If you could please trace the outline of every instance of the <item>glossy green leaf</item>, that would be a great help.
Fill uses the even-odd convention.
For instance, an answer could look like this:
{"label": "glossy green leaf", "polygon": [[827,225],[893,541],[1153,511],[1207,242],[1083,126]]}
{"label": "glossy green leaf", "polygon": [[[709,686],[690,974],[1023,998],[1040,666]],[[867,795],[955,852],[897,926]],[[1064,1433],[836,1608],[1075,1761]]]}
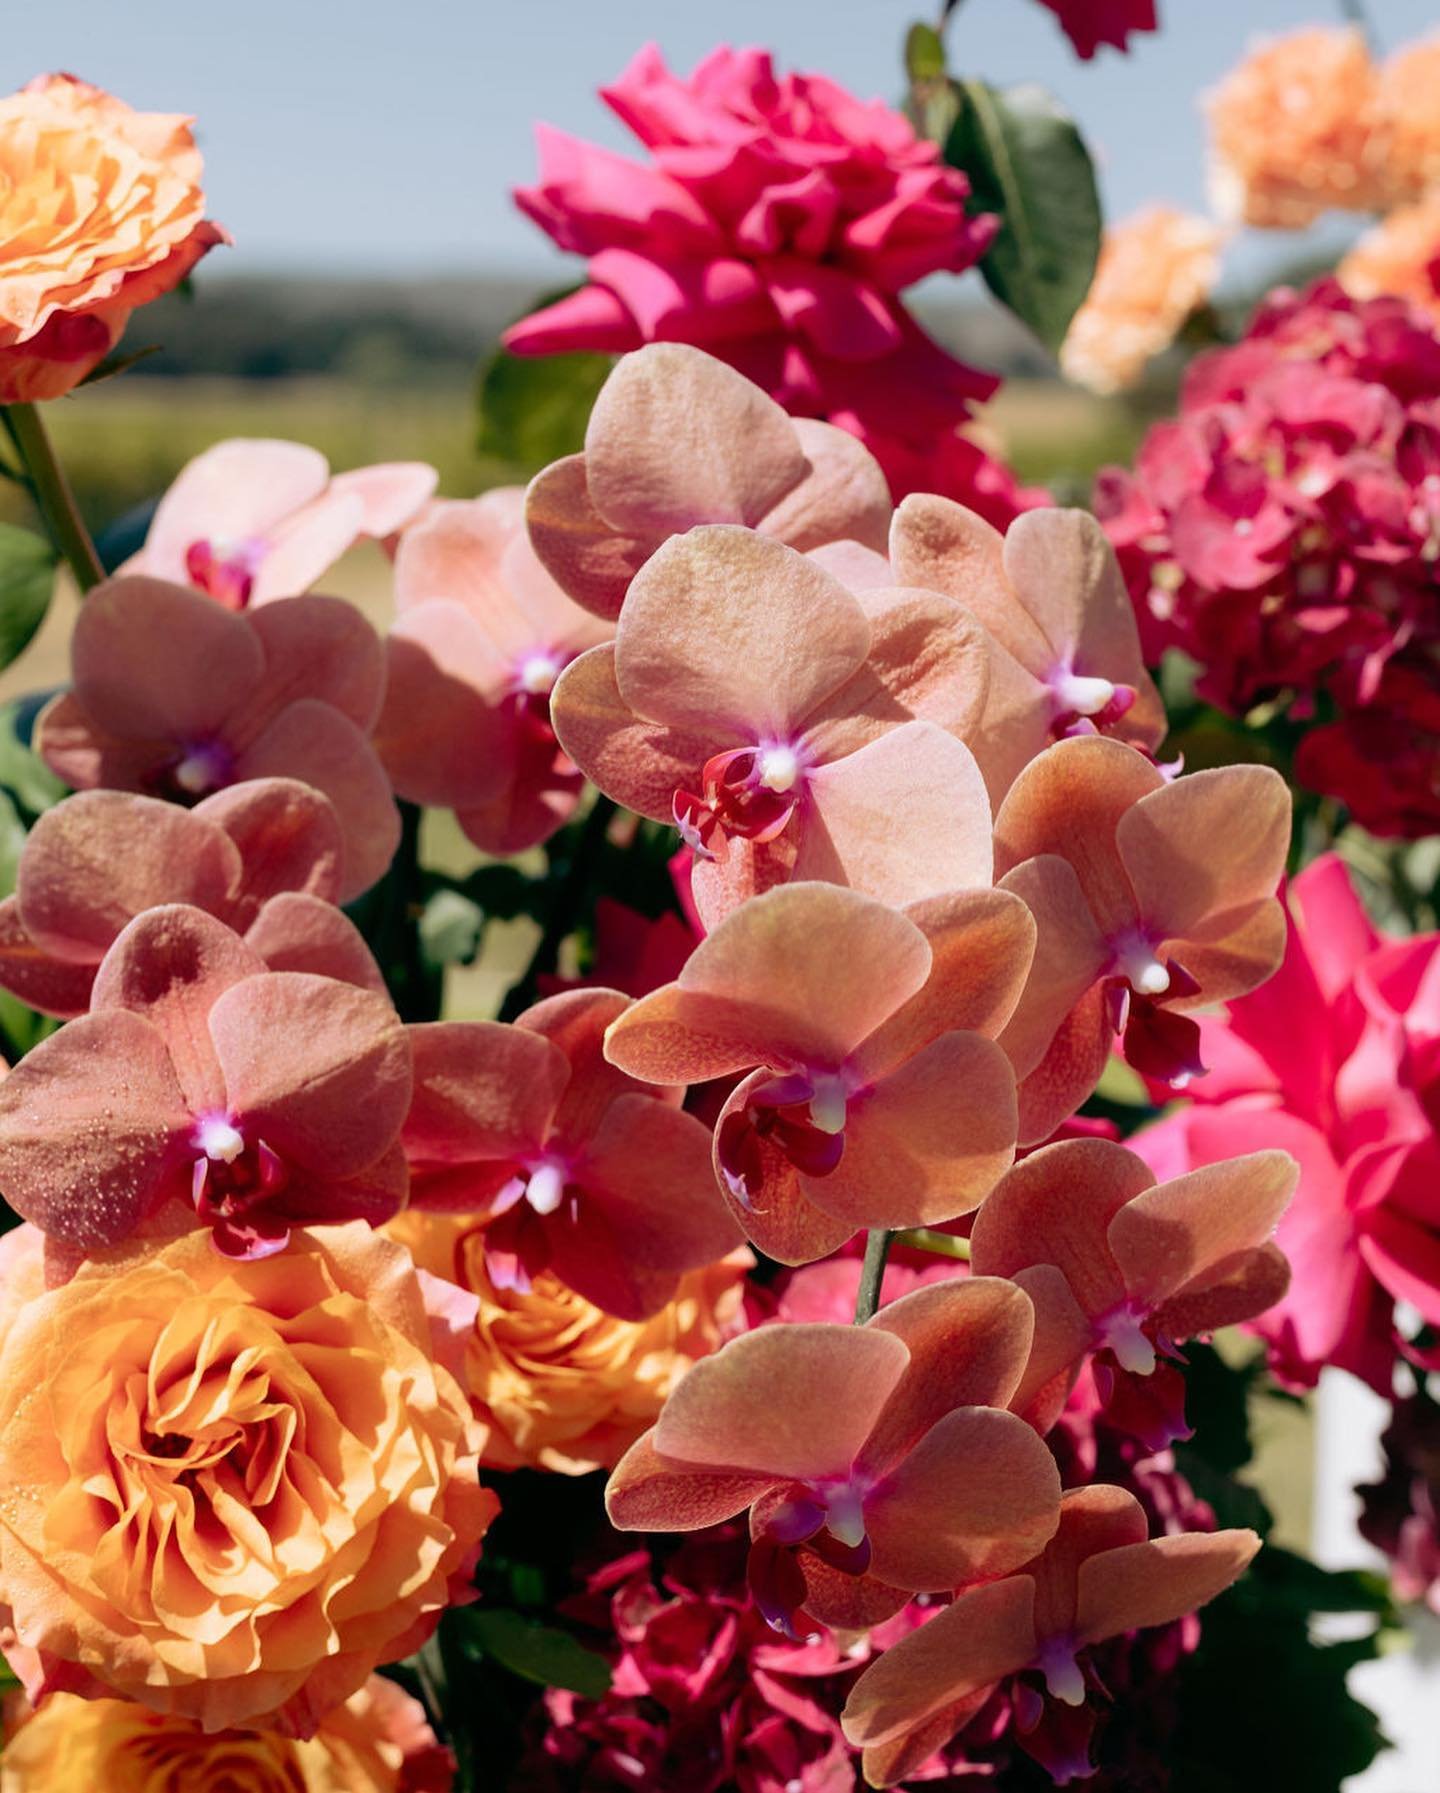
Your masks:
{"label": "glossy green leaf", "polygon": [[536,1623],[516,1611],[482,1606],[463,1613],[457,1629],[461,1646],[467,1653],[483,1655],[516,1675],[544,1686],[559,1688],[593,1699],[601,1698],[611,1686],[611,1670],[604,1658],[584,1647],[566,1631]]}
{"label": "glossy green leaf", "polygon": [[1058,352],[1072,318],[1091,286],[1100,247],[1101,210],[1091,157],[1073,121],[1045,90],[1029,82],[1001,90],[974,79],[956,83],[960,109],[945,141],[945,159],[965,173],[972,183],[975,210],[999,214],[1002,227],[980,267],[992,291],[1054,352]]}
{"label": "glossy green leaf", "polygon": [[482,369],[480,377],[478,451],[531,471],[583,448],[584,433],[593,403],[614,363],[611,356],[595,353],[573,353],[544,356],[515,356],[500,347]]}
{"label": "glossy green leaf", "polygon": [[11,664],[29,643],[45,618],[53,591],[57,558],[49,543],[31,531],[0,522],[0,668]]}

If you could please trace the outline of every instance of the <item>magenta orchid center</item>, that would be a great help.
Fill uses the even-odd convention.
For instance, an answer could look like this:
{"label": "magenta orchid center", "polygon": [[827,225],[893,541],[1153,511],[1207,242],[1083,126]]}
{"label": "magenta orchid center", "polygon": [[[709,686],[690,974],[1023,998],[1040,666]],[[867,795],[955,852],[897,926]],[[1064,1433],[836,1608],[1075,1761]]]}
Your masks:
{"label": "magenta orchid center", "polygon": [[1070,664],[1062,664],[1052,671],[1047,680],[1054,707],[1050,733],[1057,739],[1080,734],[1103,733],[1117,722],[1133,707],[1139,694],[1133,686],[1115,683],[1103,677],[1077,673]]}
{"label": "magenta orchid center", "polygon": [[1146,1311],[1126,1303],[1105,1315],[1097,1322],[1095,1334],[1097,1349],[1108,1349],[1122,1369],[1134,1375],[1148,1376],[1155,1370],[1157,1359],[1156,1346],[1145,1330]]}
{"label": "magenta orchid center", "polygon": [[1036,1660],[1036,1666],[1045,1681],[1049,1696],[1066,1705],[1077,1708],[1084,1704],[1086,1694],[1085,1677],[1077,1659],[1077,1647],[1071,1639],[1061,1637],[1046,1640]]}
{"label": "magenta orchid center", "polygon": [[190,544],[185,555],[186,572],[190,583],[231,610],[243,610],[250,601],[257,573],[268,551],[268,545],[262,538],[246,538],[236,541],[221,538],[199,540]]}
{"label": "magenta orchid center", "polygon": [[788,825],[803,796],[809,768],[808,756],[796,742],[770,740],[713,755],[702,768],[700,794],[677,789],[672,805],[675,822],[687,844],[700,856],[714,857],[717,839],[742,838],[760,844],[776,839]]}
{"label": "magenta orchid center", "polygon": [[288,1236],[287,1224],[264,1217],[263,1208],[290,1180],[284,1162],[263,1139],[250,1139],[230,1115],[213,1113],[198,1120],[190,1140],[197,1155],[192,1164],[191,1197],[199,1219],[213,1228],[217,1244],[230,1255],[254,1255],[282,1248]]}
{"label": "magenta orchid center", "polygon": [[516,667],[515,681],[518,691],[529,697],[549,696],[563,667],[562,657],[550,651],[538,650],[525,656]]}
{"label": "magenta orchid center", "polygon": [[774,1077],[756,1087],[743,1108],[724,1116],[717,1134],[717,1153],[720,1170],[731,1195],[743,1206],[749,1206],[752,1192],[763,1183],[765,1150],[777,1150],[801,1173],[821,1178],[836,1169],[843,1154],[850,1101],[855,1093],[843,1070],[799,1071]]}
{"label": "magenta orchid center", "polygon": [[202,797],[230,783],[231,755],[217,741],[188,745],[170,769],[170,780],[181,797]]}
{"label": "magenta orchid center", "polygon": [[563,1167],[552,1161],[544,1161],[531,1170],[525,1185],[524,1198],[535,1213],[545,1217],[558,1210],[564,1197],[567,1176]]}

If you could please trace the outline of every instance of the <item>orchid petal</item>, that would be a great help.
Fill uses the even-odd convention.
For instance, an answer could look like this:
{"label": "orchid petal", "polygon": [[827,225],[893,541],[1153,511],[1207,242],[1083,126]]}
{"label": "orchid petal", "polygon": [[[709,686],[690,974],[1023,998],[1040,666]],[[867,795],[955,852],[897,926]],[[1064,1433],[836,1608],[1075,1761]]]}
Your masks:
{"label": "orchid petal", "polygon": [[411,1026],[408,1030],[413,1054],[413,1096],[402,1137],[413,1163],[430,1166],[459,1165],[486,1160],[508,1160],[533,1154],[542,1149],[571,1073],[563,1051],[533,1031],[493,1022],[438,1022]]}
{"label": "orchid petal", "polygon": [[269,970],[304,972],[344,982],[386,996],[385,980],[363,936],[349,918],[331,903],[303,891],[282,891],[265,903],[244,935],[245,943],[264,960]]}
{"label": "orchid petal", "polygon": [[612,1524],[620,1531],[691,1531],[720,1523],[744,1511],[773,1484],[773,1476],[746,1476],[673,1464],[656,1452],[654,1427],[629,1448],[612,1473],[606,1486],[606,1510]]}
{"label": "orchid petal", "polygon": [[568,595],[592,614],[611,621],[618,617],[630,583],[655,544],[649,537],[640,540],[614,530],[598,512],[590,496],[585,455],[572,455],[556,462],[535,476],[526,493],[525,521],[531,544],[544,567]]}
{"label": "orchid petal", "polygon": [[1075,1624],[1081,1642],[1098,1642],[1128,1631],[1169,1623],[1192,1613],[1233,1584],[1257,1554],[1261,1541],[1252,1530],[1231,1530],[1214,1533],[1168,1536],[1128,1545],[1091,1556],[1079,1566]]}

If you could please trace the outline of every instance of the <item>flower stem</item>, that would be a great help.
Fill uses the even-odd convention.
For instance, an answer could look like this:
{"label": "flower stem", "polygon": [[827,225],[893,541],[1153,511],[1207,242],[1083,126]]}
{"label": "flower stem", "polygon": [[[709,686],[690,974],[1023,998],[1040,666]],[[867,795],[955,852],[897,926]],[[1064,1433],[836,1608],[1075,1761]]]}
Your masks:
{"label": "flower stem", "polygon": [[34,404],[22,403],[3,407],[4,421],[24,465],[30,487],[54,546],[66,560],[83,595],[104,579],[105,574],[69,484],[55,452],[40,412]]}
{"label": "flower stem", "polygon": [[855,1307],[855,1325],[863,1324],[872,1318],[879,1308],[882,1281],[891,1245],[895,1234],[886,1229],[871,1229],[868,1233]]}
{"label": "flower stem", "polygon": [[573,840],[569,861],[554,864],[542,936],[520,980],[510,989],[500,1010],[500,1020],[512,1020],[536,999],[539,976],[555,972],[563,942],[573,933],[585,914],[587,893],[618,806],[613,800],[599,793]]}
{"label": "flower stem", "polygon": [[894,1237],[897,1244],[954,1260],[968,1262],[971,1257],[970,1239],[926,1228],[914,1228],[898,1232]]}

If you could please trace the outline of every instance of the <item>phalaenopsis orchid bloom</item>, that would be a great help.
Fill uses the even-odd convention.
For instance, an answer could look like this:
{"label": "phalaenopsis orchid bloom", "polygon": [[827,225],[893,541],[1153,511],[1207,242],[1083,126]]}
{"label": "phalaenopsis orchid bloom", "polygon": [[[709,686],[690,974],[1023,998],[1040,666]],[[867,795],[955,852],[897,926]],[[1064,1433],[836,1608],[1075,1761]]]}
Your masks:
{"label": "phalaenopsis orchid bloom", "polygon": [[585,780],[558,746],[550,718],[550,694],[561,672],[579,652],[609,638],[613,630],[572,602],[537,561],[524,532],[521,491],[502,487],[470,503],[441,503],[403,536],[396,555],[395,594],[398,616],[387,638],[388,691],[376,732],[377,745],[398,794],[418,803],[455,810],[461,828],[481,849],[501,856],[516,853],[547,839],[574,812]]}
{"label": "phalaenopsis orchid bloom", "polygon": [[1167,728],[1161,699],[1144,667],[1132,606],[1112,548],[1095,518],[1080,510],[1042,509],[1022,514],[1003,535],[975,513],[948,499],[918,495],[906,498],[895,514],[890,537],[890,560],[897,583],[944,593],[960,602],[984,624],[990,639],[990,675],[984,716],[972,741],[996,804],[1025,765],[1054,741],[1076,735],[1103,733],[1150,753]]}
{"label": "phalaenopsis orchid bloom", "polygon": [[314,973],[271,970],[254,949],[216,918],[186,904],[148,909],[124,928],[96,970],[89,1012],[42,1042],[0,1083],[0,1185],[11,1205],[41,1228],[61,1251],[79,1254],[114,1244],[139,1231],[175,1232],[188,1224],[210,1226],[218,1249],[233,1256],[266,1255],[284,1248],[292,1225],[388,1219],[406,1199],[406,1168],[399,1138],[411,1095],[411,1052],[404,1028],[384,995]]}
{"label": "phalaenopsis orchid bloom", "polygon": [[218,443],[188,463],[159,502],[142,548],[124,565],[123,572],[193,586],[233,611],[306,592],[362,537],[385,541],[414,519],[435,490],[436,470],[421,463],[380,464],[333,476],[324,457],[312,448],[291,441],[241,438]]}
{"label": "phalaenopsis orchid bloom", "polygon": [[73,787],[132,790],[188,804],[244,781],[272,776],[296,777],[323,792],[334,808],[345,841],[339,896],[348,901],[384,874],[399,840],[399,819],[384,771],[367,737],[381,710],[386,672],[380,640],[360,612],[342,600],[315,596],[289,597],[237,615],[193,590],[145,576],[114,579],[90,594],[76,622],[71,645],[72,688],[47,704],[36,724],[36,750]]}
{"label": "phalaenopsis orchid bloom", "polygon": [[978,625],[951,601],[926,591],[882,590],[859,596],[793,548],[740,526],[705,526],[669,539],[632,580],[613,644],[594,648],[562,673],[551,704],[556,732],[570,757],[607,795],[643,815],[677,824],[697,855],[691,884],[702,919],[711,927],[749,894],[789,879],[826,879],[898,903],[990,881],[989,804],[975,759],[960,737],[977,724],[985,694],[985,648]]}
{"label": "phalaenopsis orchid bloom", "polygon": [[546,999],[520,1015],[515,1024],[443,1022],[412,1027],[416,1095],[402,1135],[412,1170],[412,1205],[475,1214],[483,1227],[486,1271],[495,1287],[526,1292],[539,1271],[549,1270],[587,1299],[623,1319],[645,1319],[673,1297],[683,1272],[715,1262],[736,1246],[739,1234],[714,1184],[707,1127],[679,1107],[680,1090],[659,1090],[625,1075],[606,1061],[602,1049],[605,1029],[629,1007],[629,999],[612,990],[586,989]]}
{"label": "phalaenopsis orchid bloom", "polygon": [[606,1488],[609,1517],[622,1530],[692,1531],[750,1510],[752,1588],[769,1622],[794,1637],[801,1618],[849,1629],[866,1628],[898,1612],[915,1592],[943,1590],[1005,1574],[1033,1556],[1053,1534],[1059,1515],[1059,1479],[1054,1460],[1034,1430],[1007,1410],[1029,1357],[1034,1315],[1027,1296],[1003,1280],[973,1278],[925,1287],[884,1308],[863,1327],[816,1323],[781,1324],[747,1333],[693,1366],[671,1396],[658,1422],[623,1457]]}
{"label": "phalaenopsis orchid bloom", "polygon": [[792,1265],[825,1256],[861,1228],[930,1225],[976,1208],[1012,1161],[1015,1143],[1014,1079],[1008,1059],[994,1041],[1012,1012],[1030,964],[1034,927],[1023,902],[1005,892],[984,889],[931,899],[902,914],[854,891],[826,884],[788,885],[751,900],[700,943],[675,982],[636,1002],[610,1026],[605,1052],[620,1069],[658,1083],[685,1083],[748,1072],[725,1102],[715,1133],[715,1169],[738,1223],[762,1252]]}
{"label": "phalaenopsis orchid bloom", "polygon": [[1088,1648],[1129,1631],[1170,1623],[1207,1603],[1237,1580],[1261,1544],[1249,1529],[1151,1538],[1140,1501],[1123,1489],[1099,1483],[1064,1494],[1057,1530],[1042,1552],[1016,1573],[958,1593],[954,1601],[868,1666],[852,1691],[841,1720],[848,1741],[864,1748],[864,1776],[872,1786],[889,1787],[913,1775],[977,1710],[997,1684],[1018,1676],[1014,1699],[1019,1739],[1038,1755],[1059,1784],[1091,1774],[1087,1699],[1105,1697],[1087,1673]]}
{"label": "phalaenopsis orchid bloom", "polygon": [[759,387],[712,356],[680,343],[656,343],[623,357],[601,390],[587,425],[584,452],[560,460],[537,476],[526,494],[525,519],[531,542],[543,564],[576,602],[608,620],[618,617],[631,577],[666,539],[700,524],[740,523],[804,551],[847,540],[883,552],[891,511],[889,490],[879,466],[854,436],[818,420],[791,417]]}
{"label": "phalaenopsis orchid bloom", "polygon": [[1156,1450],[1184,1432],[1184,1384],[1171,1366],[1184,1339],[1255,1317],[1285,1294],[1290,1267],[1271,1238],[1294,1190],[1300,1169],[1286,1151],[1255,1151],[1159,1184],[1146,1162],[1122,1146],[1102,1139],[1070,1139],[1033,1152],[1007,1173],[979,1210],[972,1233],[972,1266],[976,1274],[1009,1277],[1027,1290],[1046,1317],[1048,1346],[1068,1334],[1071,1373],[1048,1391],[1060,1400],[1087,1354],[1100,1353],[1099,1371],[1109,1385],[1115,1373],[1157,1379],[1144,1404],[1145,1443]]}
{"label": "phalaenopsis orchid bloom", "polygon": [[146,909],[180,902],[204,909],[244,936],[272,969],[313,971],[383,991],[382,977],[360,933],[337,907],[344,844],[333,806],[318,790],[289,778],[265,778],[230,786],[189,809],[131,792],[81,791],[42,814],[27,837],[17,872],[15,893],[0,902],[0,985],[43,1013],[69,1018],[86,1011],[98,964],[125,926]]}
{"label": "phalaenopsis orchid bloom", "polygon": [[1060,741],[1037,757],[1016,780],[995,819],[996,869],[1003,887],[1022,896],[1036,919],[1035,969],[1004,1039],[1020,1080],[1021,1143],[1043,1140],[1093,1091],[1117,1034],[1136,1069],[1174,1081],[1202,1073],[1198,1029],[1186,1011],[1255,988],[1276,969],[1284,951],[1284,913],[1274,894],[1284,867],[1290,827],[1289,791],[1277,773],[1259,765],[1235,765],[1170,779],[1142,754],[1120,742],[1094,736]]}

